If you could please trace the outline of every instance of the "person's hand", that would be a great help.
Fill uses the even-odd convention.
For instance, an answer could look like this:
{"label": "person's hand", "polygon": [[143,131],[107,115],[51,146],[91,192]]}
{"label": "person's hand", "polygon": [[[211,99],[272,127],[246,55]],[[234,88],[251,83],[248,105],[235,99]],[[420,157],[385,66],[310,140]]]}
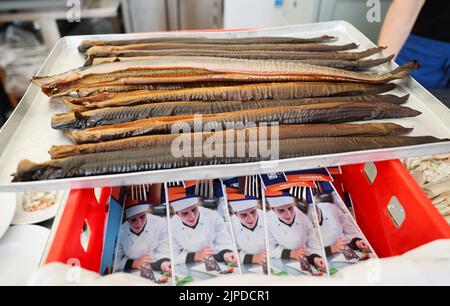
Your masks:
{"label": "person's hand", "polygon": [[360,240],[356,242],[356,245],[359,250],[367,252],[370,252],[370,248],[367,242],[363,240]]}
{"label": "person's hand", "polygon": [[325,273],[326,271],[326,267],[324,259],[320,257],[316,257],[315,259],[314,257],[314,265],[321,271]]}
{"label": "person's hand", "polygon": [[223,255],[224,261],[228,264],[232,264],[233,266],[237,266],[237,257],[234,252],[228,252]]}
{"label": "person's hand", "polygon": [[266,263],[267,259],[266,251],[264,251],[258,254],[254,255],[253,256],[252,262],[253,264],[257,264],[264,265]]}
{"label": "person's hand", "polygon": [[164,261],[161,265],[161,270],[162,272],[167,274],[169,277],[172,276],[172,269],[171,262],[169,261]]}
{"label": "person's hand", "polygon": [[210,246],[206,246],[205,248],[200,251],[196,253],[195,254],[194,260],[197,261],[202,261],[205,259],[203,258],[209,257],[213,255],[214,255],[214,251],[212,247]]}
{"label": "person's hand", "polygon": [[145,254],[145,255],[133,261],[132,268],[140,270],[142,266],[146,265],[151,263],[151,258],[149,254]]}
{"label": "person's hand", "polygon": [[302,246],[295,250],[291,250],[290,257],[291,259],[295,259],[296,260],[300,258],[306,257],[307,255],[307,251],[305,247],[303,246]]}
{"label": "person's hand", "polygon": [[339,237],[335,243],[331,246],[331,253],[334,254],[341,252],[342,249],[348,244],[347,240],[341,237]]}

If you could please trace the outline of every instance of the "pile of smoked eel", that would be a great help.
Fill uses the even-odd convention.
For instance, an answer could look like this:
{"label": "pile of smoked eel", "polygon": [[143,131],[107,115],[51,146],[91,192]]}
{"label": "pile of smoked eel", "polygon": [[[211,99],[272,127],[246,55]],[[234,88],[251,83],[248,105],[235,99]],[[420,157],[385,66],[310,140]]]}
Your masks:
{"label": "pile of smoked eel", "polygon": [[[397,86],[390,82],[405,77],[420,65],[416,62],[411,62],[387,73],[367,72],[369,68],[391,61],[392,57],[370,59],[382,51],[382,47],[359,51],[354,43],[341,45],[329,44],[336,37],[322,36],[313,38],[266,37],[219,39],[182,37],[108,41],[99,40],[82,42],[78,49],[86,56],[85,67],[54,76],[36,77],[31,81],[42,88],[43,93],[66,104],[71,111],[53,116],[51,127],[62,131],[75,144],[54,146],[50,150],[51,160],[39,165],[28,160],[21,161],[14,176],[14,181],[29,181],[99,175],[206,165],[254,162],[272,158],[259,152],[251,156],[225,153],[215,157],[196,156],[174,157],[171,151],[172,141],[181,135],[172,133],[179,126],[189,126],[193,132],[183,135],[191,139],[207,139],[215,136],[233,140],[234,149],[239,146],[249,149],[257,145],[258,140],[249,136],[268,124],[268,136],[274,122],[279,124],[279,159],[363,150],[405,146],[443,141],[430,136],[416,137],[406,136],[413,130],[390,122],[358,124],[350,122],[378,119],[387,119],[419,116],[421,112],[401,105],[408,101],[408,97],[385,94]],[[194,114],[202,114],[203,125],[209,125],[209,132],[194,130]],[[243,128],[225,129],[234,123]],[[244,128],[248,122],[261,125]]]}

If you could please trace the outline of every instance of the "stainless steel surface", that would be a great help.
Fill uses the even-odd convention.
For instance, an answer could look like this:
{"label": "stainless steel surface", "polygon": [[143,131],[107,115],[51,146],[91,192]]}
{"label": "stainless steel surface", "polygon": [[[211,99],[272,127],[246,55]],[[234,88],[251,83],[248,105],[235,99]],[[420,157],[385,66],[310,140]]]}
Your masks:
{"label": "stainless steel surface", "polygon": [[[370,161],[394,159],[415,156],[422,156],[450,152],[450,142],[397,148],[354,152],[253,163],[196,167],[135,173],[32,182],[10,183],[11,178],[10,174],[14,172],[19,161],[23,159],[29,159],[35,162],[42,162],[50,159],[48,151],[52,145],[69,144],[69,140],[59,131],[51,130],[50,123],[52,114],[67,111],[64,105],[52,102],[36,86],[32,85],[10,119],[0,132],[0,191],[52,190],[70,188],[86,188],[103,186],[136,185],[195,179],[210,179],[234,176],[253,175],[264,173],[361,163]],[[61,39],[52,51],[39,74],[44,75],[60,73],[72,68],[77,68],[83,64],[83,58],[78,52],[76,48],[83,39],[119,39],[158,36],[198,36],[221,37],[237,37],[271,35],[276,36],[298,36],[307,37],[325,34],[336,35],[340,39],[335,43],[357,42],[362,49],[374,46],[362,33],[346,22],[327,22],[323,23],[246,31],[224,32],[190,32],[89,36],[75,36]],[[409,78],[398,82],[399,88],[392,92],[401,95],[409,93],[411,97],[406,105],[424,112],[420,117],[388,120],[414,129],[411,135],[430,135],[440,138],[450,138],[450,110],[412,79]],[[395,64],[387,64],[377,69],[381,71],[394,68]]]}

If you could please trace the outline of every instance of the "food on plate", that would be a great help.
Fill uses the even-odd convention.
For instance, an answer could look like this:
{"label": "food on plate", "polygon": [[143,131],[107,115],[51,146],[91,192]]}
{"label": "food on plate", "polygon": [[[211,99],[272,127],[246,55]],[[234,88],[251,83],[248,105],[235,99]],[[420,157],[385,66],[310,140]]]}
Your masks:
{"label": "food on plate", "polygon": [[29,212],[33,212],[47,208],[48,208],[54,205],[56,201],[56,192],[24,192],[22,199],[22,207],[24,211]]}

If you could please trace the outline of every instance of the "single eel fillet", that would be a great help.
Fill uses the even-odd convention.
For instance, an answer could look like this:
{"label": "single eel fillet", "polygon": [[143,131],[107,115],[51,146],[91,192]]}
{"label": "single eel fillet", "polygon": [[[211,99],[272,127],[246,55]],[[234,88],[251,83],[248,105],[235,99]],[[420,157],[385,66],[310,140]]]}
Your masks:
{"label": "single eel fillet", "polygon": [[[172,145],[150,150],[146,148],[111,152],[82,155],[52,160],[39,164],[26,160],[21,161],[18,166],[17,172],[13,174],[13,181],[18,182],[91,176],[178,168],[183,167],[256,162],[273,159],[281,159],[355,151],[417,145],[445,141],[429,136],[419,137],[397,136],[386,136],[382,137],[352,137],[308,138],[285,139],[279,140],[276,157],[259,149],[259,142],[234,143],[231,152],[226,151],[227,148],[221,148],[214,157],[196,156],[192,153],[200,148],[193,145],[189,153],[178,157],[174,157]],[[239,151],[244,151],[246,155],[239,155]]]}
{"label": "single eel fillet", "polygon": [[307,65],[295,62],[264,60],[255,60],[203,57],[156,57],[155,59],[142,61],[117,62],[76,69],[59,75],[46,77],[35,77],[32,81],[48,91],[55,89],[58,94],[58,87],[76,83],[83,83],[83,79],[92,79],[84,84],[96,85],[140,84],[149,83],[178,83],[208,81],[267,82],[274,81],[278,82],[285,81],[339,81],[381,84],[407,76],[412,71],[420,67],[419,63],[415,61],[403,65],[392,71],[384,73],[376,73],[358,72],[319,66]]}
{"label": "single eel fillet", "polygon": [[[365,124],[327,124],[285,125],[277,126],[278,133],[272,130],[272,126],[268,125],[264,135],[267,136],[267,140],[278,139],[321,137],[368,136],[399,136],[409,133],[413,129],[390,123],[369,123]],[[166,135],[155,135],[134,137],[123,139],[105,142],[76,145],[71,145],[53,146],[49,152],[52,159],[56,159],[83,154],[106,152],[143,148],[156,148],[171,144],[181,134],[168,134]],[[193,140],[198,137],[204,141],[211,136],[217,136],[226,139],[231,136],[237,140],[244,139],[248,140],[256,136],[260,141],[262,134],[262,130],[258,127],[253,127],[240,130],[228,130],[216,132],[198,132],[190,134]],[[272,132],[275,135],[273,139]]]}
{"label": "single eel fillet", "polygon": [[121,46],[94,46],[87,51],[85,56],[88,57],[93,55],[104,54],[110,52],[137,51],[154,51],[156,52],[163,51],[190,50],[195,51],[209,53],[225,51],[238,51],[287,51],[310,52],[344,51],[358,48],[358,45],[354,43],[350,43],[342,45],[334,45],[319,43],[286,44],[253,44],[249,45],[237,44],[224,44],[220,45],[214,44],[200,44],[178,43],[169,42],[169,43],[132,44]]}
{"label": "single eel fillet", "polygon": [[163,43],[173,42],[178,43],[201,44],[220,44],[224,45],[233,44],[276,44],[309,43],[320,43],[334,40],[335,36],[323,35],[324,36],[309,38],[283,37],[257,37],[235,38],[225,38],[221,39],[215,38],[215,39],[203,37],[168,37],[152,38],[140,39],[118,40],[86,40],[82,42],[78,48],[80,52],[85,52],[90,48],[94,46],[121,46],[134,44]]}
{"label": "single eel fillet", "polygon": [[290,124],[325,123],[341,123],[355,121],[391,118],[413,117],[421,114],[420,112],[407,107],[391,104],[357,103],[333,103],[326,103],[298,106],[269,108],[205,115],[190,115],[174,117],[163,117],[140,120],[126,123],[95,127],[84,130],[65,131],[65,135],[77,143],[97,142],[153,134],[165,134],[188,130],[192,131],[196,125],[201,124],[209,129],[222,130],[238,125],[269,123]]}
{"label": "single eel fillet", "polygon": [[61,99],[68,104],[71,109],[77,111],[109,107],[130,106],[144,104],[164,102],[187,101],[244,101],[278,99],[293,99],[342,95],[348,95],[371,94],[382,93],[393,89],[396,86],[392,84],[385,84],[381,85],[375,84],[348,83],[336,82],[287,82],[285,83],[265,83],[234,86],[196,88],[176,90],[154,91],[137,91],[125,93],[107,93],[81,98],[62,97]]}
{"label": "single eel fillet", "polygon": [[101,58],[118,57],[126,58],[131,57],[179,56],[201,56],[233,58],[252,59],[302,60],[307,59],[330,59],[351,60],[360,59],[382,51],[382,47],[373,48],[362,51],[357,51],[341,52],[343,51],[357,48],[357,44],[338,45],[312,45],[304,44],[302,45],[281,45],[219,46],[213,45],[205,46],[201,45],[181,46],[169,46],[165,49],[163,45],[153,48],[156,46],[150,46],[146,49],[131,46],[126,48],[122,47],[119,49],[115,47],[94,47],[86,53],[86,59],[85,66],[91,65],[95,59]]}
{"label": "single eel fillet", "polygon": [[66,90],[51,96],[57,98],[66,95],[70,97],[76,97],[81,98],[104,93],[121,93],[133,91],[144,90],[150,91],[159,90],[172,90],[193,88],[212,87],[229,86],[233,86],[242,85],[242,83],[236,82],[202,82],[198,83],[173,83],[175,84],[167,83],[146,84],[128,85],[110,85],[88,86],[68,86]]}
{"label": "single eel fillet", "polygon": [[374,95],[370,96],[352,96],[338,97],[316,98],[293,99],[287,100],[265,100],[241,102],[243,101],[207,102],[202,103],[194,102],[177,102],[155,103],[133,106],[106,108],[81,112],[74,112],[58,114],[54,115],[51,122],[52,128],[61,130],[84,129],[99,126],[129,122],[144,119],[157,117],[174,116],[194,114],[212,114],[255,109],[273,107],[298,106],[310,104],[334,102],[361,102],[402,104],[406,102],[409,96],[400,97],[393,95]]}
{"label": "single eel fillet", "polygon": [[[296,60],[291,60],[303,64],[311,65],[342,69],[355,71],[359,71],[371,68],[389,62],[393,59],[393,55],[390,56],[383,58],[378,59],[360,60],[346,60],[318,59]],[[107,57],[93,58],[92,60],[85,63],[85,66],[116,62],[144,60],[151,59],[150,57],[147,57]],[[250,57],[239,57],[236,55],[234,56],[228,56],[231,58],[246,58],[250,59]],[[268,57],[268,59],[273,59],[275,58],[266,55],[262,55],[260,59],[264,57]],[[289,58],[279,58],[282,60],[291,61]]]}

